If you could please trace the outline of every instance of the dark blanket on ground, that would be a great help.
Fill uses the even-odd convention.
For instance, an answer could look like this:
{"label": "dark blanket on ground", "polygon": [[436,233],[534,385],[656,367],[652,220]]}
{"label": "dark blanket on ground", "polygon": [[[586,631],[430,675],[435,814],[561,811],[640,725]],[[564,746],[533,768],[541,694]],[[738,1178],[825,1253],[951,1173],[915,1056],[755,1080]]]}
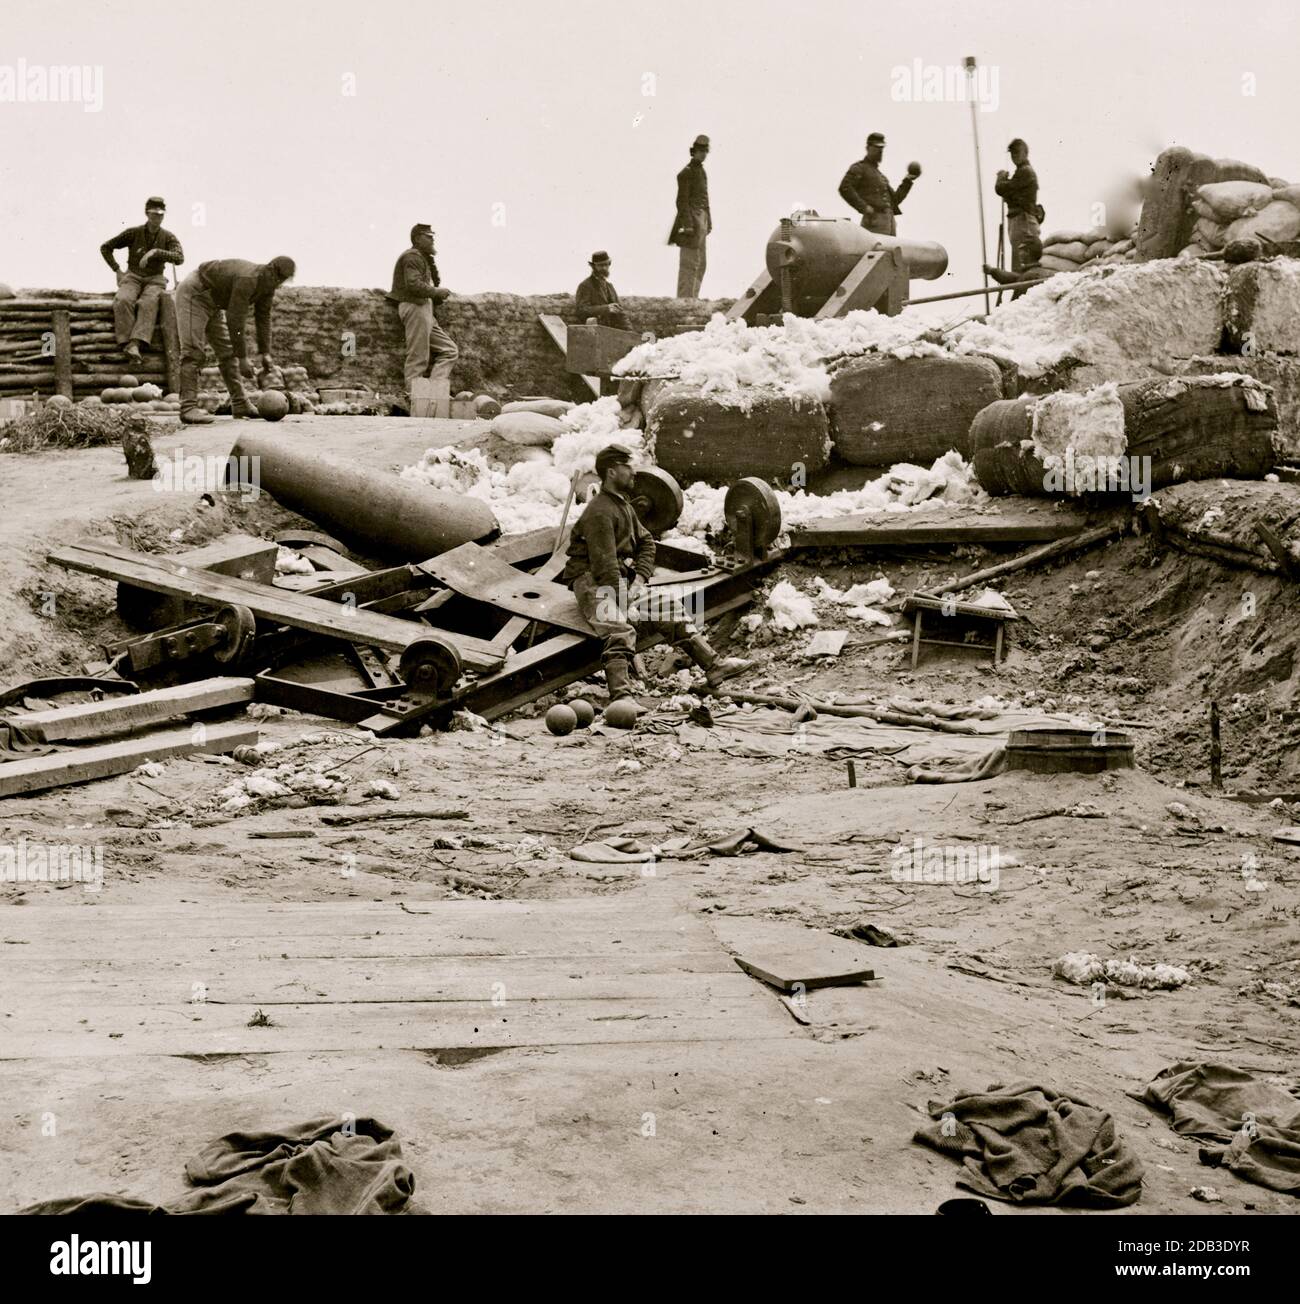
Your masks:
{"label": "dark blanket on ground", "polygon": [[1227,1168],[1242,1178],[1280,1192],[1300,1195],[1300,1101],[1282,1087],[1259,1079],[1247,1071],[1216,1063],[1179,1063],[1163,1070],[1143,1091],[1129,1094],[1168,1115],[1171,1126],[1180,1134],[1216,1144],[1199,1150],[1201,1163]]}
{"label": "dark blanket on ground", "polygon": [[949,1104],[930,1102],[929,1111],[936,1122],[917,1131],[913,1139],[963,1161],[957,1185],[989,1197],[1019,1204],[1078,1204],[1107,1209],[1132,1204],[1140,1198],[1143,1167],[1128,1145],[1120,1138],[1110,1115],[1087,1103],[1036,1084],[992,1085],[986,1093],[961,1093]]}
{"label": "dark blanket on ground", "polygon": [[120,1195],[98,1194],[45,1201],[20,1211],[27,1214],[60,1214],[94,1212],[194,1214],[225,1213],[260,1214],[382,1214],[423,1212],[412,1203],[414,1176],[401,1159],[400,1144],[391,1129],[371,1118],[344,1121],[336,1117],[317,1120],[275,1132],[234,1132],[210,1142],[186,1167],[187,1178],[198,1190],[163,1205]]}

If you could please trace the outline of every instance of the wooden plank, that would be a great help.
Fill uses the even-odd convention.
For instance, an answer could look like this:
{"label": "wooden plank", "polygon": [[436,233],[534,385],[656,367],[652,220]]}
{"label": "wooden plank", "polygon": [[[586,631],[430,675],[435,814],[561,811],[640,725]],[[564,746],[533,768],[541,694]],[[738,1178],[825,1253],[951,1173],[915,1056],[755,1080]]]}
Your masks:
{"label": "wooden plank", "polygon": [[783,992],[810,991],[818,988],[848,985],[874,979],[874,969],[866,961],[871,958],[869,950],[861,944],[820,931],[782,922],[716,915],[711,922],[715,933],[742,969]]}
{"label": "wooden plank", "polygon": [[77,748],[48,755],[21,759],[0,764],[0,797],[39,791],[129,772],[148,760],[159,760],[201,752],[223,753],[245,744],[255,744],[258,740],[257,726],[241,722],[181,728],[164,730],[119,742]]}
{"label": "wooden plank", "polygon": [[[275,577],[275,564],[279,549],[276,543],[245,534],[235,534],[201,547],[170,555],[170,560],[184,567],[217,572],[269,585]],[[201,608],[180,598],[164,596],[135,586],[119,583],[117,587],[117,609],[120,616],[132,627],[143,629],[160,629],[198,618]]]}
{"label": "wooden plank", "polygon": [[163,557],[146,557],[104,542],[68,545],[49,554],[49,559],[58,565],[211,606],[244,605],[259,618],[341,640],[400,652],[418,638],[435,635],[455,644],[466,666],[478,670],[496,668],[502,659],[485,640],[433,629],[421,622],[409,621],[302,594],[298,594],[208,572],[194,572]]}
{"label": "wooden plank", "polygon": [[57,393],[69,398],[73,398],[73,370],[72,347],[69,312],[64,307],[53,310],[52,317],[54,344],[55,388]]}
{"label": "wooden plank", "polygon": [[591,636],[593,631],[581,612],[572,590],[547,578],[522,572],[471,541],[420,564],[421,570],[462,595],[523,617]]}
{"label": "wooden plank", "polygon": [[641,333],[593,323],[568,327],[566,331],[566,367],[571,373],[602,376],[609,374],[614,364],[642,342]]}
{"label": "wooden plank", "polygon": [[554,552],[558,527],[544,527],[524,534],[505,536],[486,546],[494,555],[512,565],[518,566],[548,557]]}
{"label": "wooden plank", "polygon": [[102,738],[134,730],[184,714],[253,700],[254,682],[251,678],[216,677],[133,695],[13,715],[11,721],[39,742]]}
{"label": "wooden plank", "polygon": [[1086,524],[1086,518],[1075,512],[1045,512],[1037,516],[1029,513],[1005,514],[972,519],[968,512],[954,513],[947,519],[899,513],[872,512],[809,522],[791,531],[791,548],[850,546],[916,546],[940,543],[997,543],[1054,541],[1078,533]]}
{"label": "wooden plank", "polygon": [[[567,360],[568,345],[567,340],[568,326],[560,317],[550,314],[539,314],[539,322]],[[581,378],[596,399],[601,397],[601,387],[599,377],[592,375],[582,375]]]}

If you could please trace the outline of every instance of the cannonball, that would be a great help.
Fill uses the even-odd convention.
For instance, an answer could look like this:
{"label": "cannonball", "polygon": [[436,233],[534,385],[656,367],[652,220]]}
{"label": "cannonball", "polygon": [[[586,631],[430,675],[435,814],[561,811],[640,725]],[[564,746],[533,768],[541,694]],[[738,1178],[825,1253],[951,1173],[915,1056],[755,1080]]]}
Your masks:
{"label": "cannonball", "polygon": [[56,394],[47,400],[47,406],[57,408],[70,408],[74,405],[72,399],[64,395]]}
{"label": "cannonball", "polygon": [[13,289],[6,284],[0,283],[0,299],[10,299],[16,297]]}
{"label": "cannonball", "polygon": [[134,376],[129,374],[124,374],[119,378],[118,387],[130,390],[136,388],[140,383],[138,379]]}
{"label": "cannonball", "polygon": [[545,718],[546,726],[551,733],[558,736],[562,736],[572,733],[578,726],[578,716],[570,706],[563,704],[556,704],[547,711]]}
{"label": "cannonball", "polygon": [[914,178],[920,176],[922,172],[922,168],[919,162],[913,161],[908,164],[907,169],[908,175]]}
{"label": "cannonball", "polygon": [[257,404],[258,411],[262,418],[269,421],[278,421],[286,415],[289,409],[288,400],[283,392],[275,390],[267,390],[262,392]]}
{"label": "cannonball", "polygon": [[593,723],[595,716],[595,708],[590,702],[582,698],[573,698],[566,704],[575,715],[578,729],[585,729]]}
{"label": "cannonball", "polygon": [[1242,264],[1260,259],[1263,255],[1263,247],[1260,241],[1253,237],[1245,237],[1228,242],[1223,251],[1224,261],[1231,264]]}
{"label": "cannonball", "polygon": [[604,722],[612,727],[623,729],[634,729],[641,708],[638,703],[630,698],[621,698],[611,702],[604,710]]}

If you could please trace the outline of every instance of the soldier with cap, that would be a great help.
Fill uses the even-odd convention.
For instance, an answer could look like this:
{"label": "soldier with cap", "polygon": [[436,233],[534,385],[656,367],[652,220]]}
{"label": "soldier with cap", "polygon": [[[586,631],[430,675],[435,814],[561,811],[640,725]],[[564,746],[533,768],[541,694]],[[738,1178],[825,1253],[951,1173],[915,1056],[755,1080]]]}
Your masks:
{"label": "soldier with cap", "polygon": [[638,630],[661,633],[703,669],[711,688],[751,668],[751,663],[740,658],[720,658],[691,622],[678,598],[663,599],[647,586],[655,568],[656,543],[638,516],[630,497],[635,479],[630,449],[615,443],[600,450],[594,462],[602,485],[573,528],[562,580],[572,588],[582,614],[604,641],[603,658],[607,688],[611,701],[627,693],[629,682],[629,663],[636,650]]}
{"label": "soldier with cap", "polygon": [[296,274],[294,259],[281,255],[262,266],[239,258],[204,262],[179,285],[176,295],[177,320],[181,352],[180,419],[187,424],[207,424],[214,418],[198,405],[198,381],[205,354],[205,345],[211,345],[231,399],[232,416],[240,419],[259,416],[243,386],[243,378],[253,378],[256,369],[247,356],[246,321],[250,310],[254,313],[257,347],[263,372],[275,370],[271,352],[271,316],[274,291]]}
{"label": "soldier with cap", "polygon": [[1005,201],[1012,270],[1017,272],[1028,269],[1035,260],[1027,255],[1026,250],[1031,240],[1041,240],[1040,224],[1045,213],[1038,202],[1038,178],[1029,160],[1029,149],[1024,139],[1016,138],[1006,147],[1016,170],[1012,175],[1005,169],[998,172],[994,190]]}
{"label": "soldier with cap", "polygon": [[710,148],[709,136],[700,135],[695,138],[690,151],[690,161],[677,175],[677,191],[676,212],[668,243],[679,247],[679,269],[676,296],[680,298],[694,299],[698,297],[706,267],[706,239],[712,228],[707,176],[703,165]]}
{"label": "soldier with cap", "polygon": [[400,255],[394,267],[392,286],[387,298],[396,303],[405,334],[406,348],[404,371],[408,397],[413,380],[430,375],[435,379],[449,379],[460,350],[434,316],[434,305],[444,303],[451,291],[441,287],[439,273],[434,259],[435,243],[433,230],[429,224],[416,224],[410,231],[411,247]]}
{"label": "soldier with cap", "polygon": [[611,262],[609,254],[603,250],[593,253],[589,263],[592,274],[580,283],[575,294],[576,318],[580,325],[594,318],[598,324],[627,329],[628,321],[615,289],[608,279]]}
{"label": "soldier with cap", "polygon": [[862,216],[861,226],[878,234],[896,235],[895,216],[901,212],[901,204],[922,172],[919,163],[909,163],[907,175],[897,188],[892,188],[879,168],[885,146],[885,138],[882,133],[874,132],[867,137],[865,157],[848,168],[840,184],[839,195]]}
{"label": "soldier with cap", "polygon": [[[113,303],[116,341],[133,365],[141,361],[141,345],[150,343],[155,328],[160,300],[166,289],[164,269],[167,263],[180,264],[185,260],[182,247],[176,236],[161,226],[166,206],[162,198],[154,196],[147,199],[145,205],[146,224],[126,229],[100,246],[101,255],[116,275],[117,285]],[[119,268],[114,253],[123,247],[128,251],[126,272]]]}

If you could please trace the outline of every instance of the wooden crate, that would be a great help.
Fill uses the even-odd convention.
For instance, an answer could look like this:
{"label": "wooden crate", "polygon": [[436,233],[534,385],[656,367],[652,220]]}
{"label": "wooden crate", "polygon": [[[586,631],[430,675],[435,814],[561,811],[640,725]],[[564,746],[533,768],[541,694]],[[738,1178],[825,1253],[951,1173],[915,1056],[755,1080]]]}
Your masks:
{"label": "wooden crate", "polygon": [[572,325],[567,330],[566,368],[569,372],[584,375],[608,375],[614,364],[641,342],[641,335],[636,332],[598,325]]}

